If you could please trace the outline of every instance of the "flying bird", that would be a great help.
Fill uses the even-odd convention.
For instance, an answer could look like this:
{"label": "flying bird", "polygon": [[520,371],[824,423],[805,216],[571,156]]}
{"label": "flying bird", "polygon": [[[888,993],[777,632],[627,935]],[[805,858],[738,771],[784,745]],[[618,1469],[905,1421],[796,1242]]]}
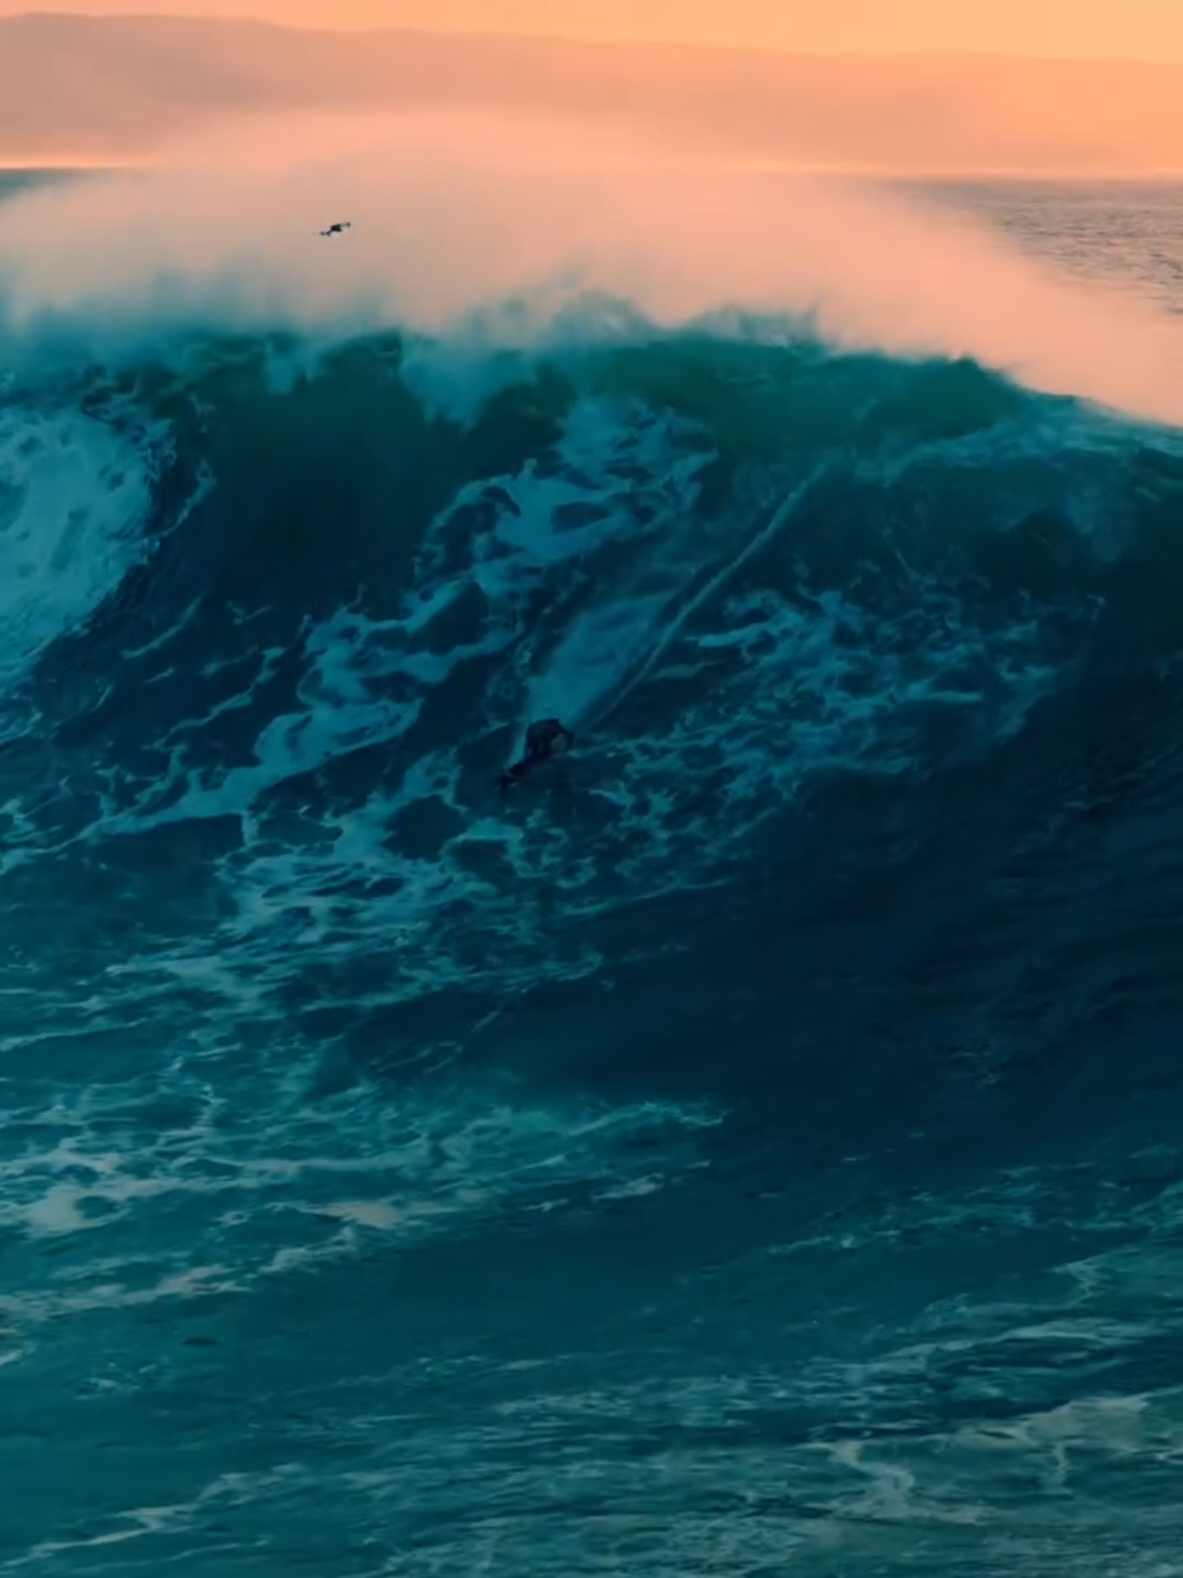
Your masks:
{"label": "flying bird", "polygon": [[327,237],[339,234],[351,228],[351,221],[333,223],[327,228],[319,232],[322,237]]}

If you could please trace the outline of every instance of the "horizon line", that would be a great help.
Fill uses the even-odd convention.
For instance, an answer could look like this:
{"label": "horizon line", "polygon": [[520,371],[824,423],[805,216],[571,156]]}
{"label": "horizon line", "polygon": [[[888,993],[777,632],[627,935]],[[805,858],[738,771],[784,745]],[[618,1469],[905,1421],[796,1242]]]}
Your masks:
{"label": "horizon line", "polygon": [[[894,182],[943,183],[1006,182],[1011,183],[1048,184],[1175,185],[1183,183],[1183,165],[1162,167],[1151,171],[1037,168],[1010,166],[970,169],[965,168],[889,169],[872,165],[823,163],[808,164],[790,161],[715,161],[713,167],[730,170],[788,174],[812,178]],[[166,161],[149,156],[119,160],[89,160],[83,157],[55,159],[13,159],[0,154],[0,177],[11,175],[93,175],[155,170],[167,174],[170,168]]]}

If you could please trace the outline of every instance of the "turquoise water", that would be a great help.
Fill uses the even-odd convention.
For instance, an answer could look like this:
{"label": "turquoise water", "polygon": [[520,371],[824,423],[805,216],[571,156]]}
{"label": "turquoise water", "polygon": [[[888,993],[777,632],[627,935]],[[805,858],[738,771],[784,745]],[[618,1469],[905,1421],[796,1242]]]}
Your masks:
{"label": "turquoise water", "polygon": [[[1182,1142],[1183,442],[1175,431],[1029,390],[970,360],[910,360],[778,332],[637,327],[542,355],[464,419],[425,406],[399,325],[307,355],[294,334],[203,336],[182,378],[164,355],[8,373],[0,410],[0,1573],[552,1575],[1045,1574],[1166,1578],[1183,1572]],[[1174,312],[1183,310],[1183,191],[997,185],[926,190],[922,200],[973,213],[1064,271]],[[577,731],[573,758],[506,802],[495,785],[529,718],[554,711]]]}

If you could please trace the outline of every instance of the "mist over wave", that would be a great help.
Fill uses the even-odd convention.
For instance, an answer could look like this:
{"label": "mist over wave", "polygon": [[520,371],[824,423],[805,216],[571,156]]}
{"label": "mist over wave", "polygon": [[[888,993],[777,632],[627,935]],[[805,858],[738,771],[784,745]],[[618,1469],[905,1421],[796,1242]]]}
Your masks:
{"label": "mist over wave", "polygon": [[[109,356],[194,327],[239,331],[290,328],[333,334],[397,326],[484,345],[532,347],[563,331],[621,333],[621,303],[642,320],[669,329],[716,314],[753,313],[807,323],[836,344],[913,355],[966,355],[1030,384],[1169,422],[1183,420],[1183,330],[1151,309],[1056,279],[973,225],[876,190],[778,171],[721,165],[699,146],[645,145],[610,125],[457,115],[348,120],[329,118],[243,123],[172,152],[162,164],[83,185],[28,194],[0,212],[5,321],[10,339],[26,346],[66,340]],[[353,217],[357,229],[329,252],[315,234],[333,215]]]}

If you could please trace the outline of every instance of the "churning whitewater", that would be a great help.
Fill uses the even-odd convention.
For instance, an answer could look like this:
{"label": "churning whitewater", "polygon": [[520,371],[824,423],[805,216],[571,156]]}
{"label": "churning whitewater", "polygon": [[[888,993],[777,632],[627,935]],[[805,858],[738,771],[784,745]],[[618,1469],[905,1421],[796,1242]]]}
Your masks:
{"label": "churning whitewater", "polygon": [[[716,308],[665,322],[636,297],[569,288],[541,336],[522,301],[456,334],[415,321],[341,325],[226,321],[174,280],[118,320],[57,279],[35,304],[8,263],[7,368],[0,404],[0,1287],[0,1573],[135,1571],[491,1574],[1042,1573],[1052,1555],[1087,1573],[1174,1574],[1180,1523],[1166,1485],[1183,1437],[1176,1317],[1182,1164],[1177,1056],[1183,599],[1183,438],[1170,425],[1025,383],[973,356],[844,341],[818,314]],[[532,720],[554,715],[575,731],[576,749],[505,796],[497,783]],[[109,200],[102,183],[10,204],[52,236]]]}

